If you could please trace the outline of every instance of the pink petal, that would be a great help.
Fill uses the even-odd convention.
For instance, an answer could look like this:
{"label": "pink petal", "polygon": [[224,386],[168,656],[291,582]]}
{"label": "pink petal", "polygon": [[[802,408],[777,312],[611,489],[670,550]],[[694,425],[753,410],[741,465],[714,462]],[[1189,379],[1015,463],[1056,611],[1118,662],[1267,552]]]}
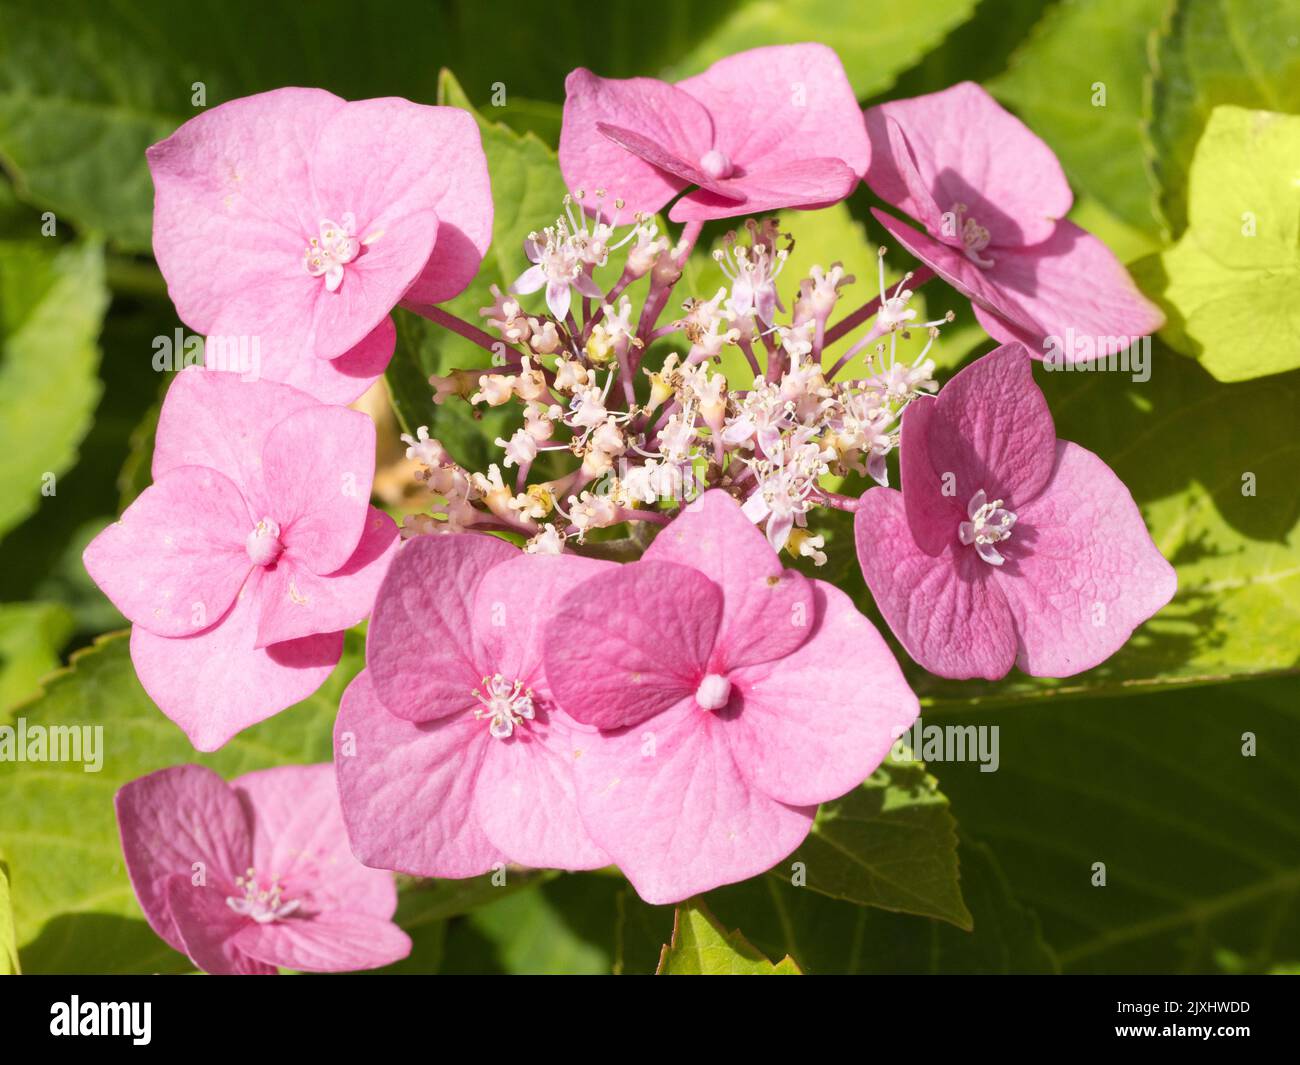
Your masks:
{"label": "pink petal", "polygon": [[599,868],[610,864],[609,856],[593,843],[578,812],[573,779],[573,764],[578,750],[590,739],[590,731],[576,731],[561,710],[540,711],[538,721],[516,730],[512,738],[490,741],[475,785],[474,815],[491,842],[517,864],[533,867],[575,870]]}
{"label": "pink petal", "polygon": [[379,701],[369,669],[358,675],[344,693],[334,731],[335,762],[341,805],[353,853],[366,865],[424,876],[459,878],[480,875],[507,858],[489,841],[473,812],[476,782],[488,743],[494,743],[486,722],[466,714],[420,724],[393,716]]}
{"label": "pink petal", "polygon": [[1011,538],[1003,545],[1008,562],[994,575],[1014,616],[1019,642],[1017,664],[1026,672],[1038,676],[1068,677],[1100,664],[1127,642],[1133,631],[1173,598],[1177,574],[1157,549],[1127,488],[1096,455],[1068,441],[1058,441],[1053,477],[1039,496],[1020,510]]}
{"label": "pink petal", "polygon": [[713,123],[706,109],[692,97],[663,82],[648,78],[618,80],[601,78],[581,67],[568,74],[558,160],[566,182],[571,190],[608,190],[600,213],[608,220],[615,214],[614,199],[623,199],[625,217],[637,212],[655,213],[688,184],[681,176],[651,163],[610,139],[598,129],[598,122],[636,132],[644,142],[655,144],[664,158],[673,157],[686,163],[697,163],[713,145]]}
{"label": "pink petal", "polygon": [[576,720],[602,729],[638,724],[692,695],[709,666],[723,610],[723,596],[718,586],[696,569],[647,557],[641,561],[602,572],[570,591],[557,605],[544,635],[545,670],[552,694],[563,709]]}
{"label": "pink petal", "polygon": [[991,573],[993,568],[978,557],[974,549],[953,542],[937,558],[926,553],[912,539],[901,492],[883,488],[871,488],[863,496],[854,523],[858,557],[866,582],[886,622],[912,658],[930,672],[959,680],[978,676],[995,680],[1008,673],[1016,656],[1016,638],[1012,616],[1004,595]]}
{"label": "pink petal", "polygon": [[114,802],[128,877],[151,928],[178,951],[185,949],[171,916],[167,900],[167,880],[180,876],[186,883],[199,874],[216,888],[233,887],[233,877],[243,871],[252,859],[252,843],[248,820],[234,792],[215,772],[205,767],[186,765],[163,769],[128,782],[115,795]]}
{"label": "pink petal", "polygon": [[370,515],[369,496],[375,468],[375,427],[368,415],[341,407],[321,406],[290,414],[271,429],[263,448],[263,472],[271,509],[264,515],[278,522],[285,555],[318,574],[329,574],[340,568],[353,556]]}
{"label": "pink petal", "polygon": [[393,559],[376,599],[367,636],[367,662],[376,694],[389,712],[411,721],[427,721],[459,713],[479,705],[471,692],[480,685],[489,657],[472,613],[477,586],[491,568],[519,556],[518,550],[502,540],[484,534],[468,533],[418,537],[404,544]]}
{"label": "pink petal", "polygon": [[1074,200],[1059,162],[1049,147],[975,83],[964,82],[942,91],[913,98],[887,102],[866,112],[866,125],[874,154],[865,180],[881,198],[930,225],[926,204],[916,202],[900,169],[889,138],[887,118],[897,122],[911,147],[918,175],[941,211],[951,211],[957,203],[967,206],[967,215],[990,231],[991,243],[1001,248],[1036,244],[1050,237],[1055,223],[1067,214]]}
{"label": "pink petal", "polygon": [[575,763],[579,807],[592,839],[612,857],[645,901],[655,904],[671,903],[727,883],[740,881],[764,872],[792,852],[804,840],[811,825],[815,808],[788,806],[771,799],[750,784],[737,765],[725,735],[727,723],[698,708],[692,700],[684,700],[678,706],[638,727],[592,737]]}
{"label": "pink petal", "polygon": [[307,918],[290,917],[267,924],[247,923],[234,935],[233,945],[249,957],[270,965],[305,972],[347,972],[377,968],[408,957],[412,946],[410,938],[391,921],[366,914],[341,912],[328,912]]}
{"label": "pink petal", "polygon": [[859,183],[858,175],[839,158],[808,158],[768,164],[766,160],[760,163],[764,168],[689,193],[670,208],[669,219],[681,222],[750,215],[787,208],[816,208],[830,205],[847,197]]}
{"label": "pink petal", "polygon": [[[225,307],[244,298],[248,288],[258,288],[266,299],[282,299],[300,308],[322,281],[308,276],[301,263],[307,239],[317,233],[320,217],[312,197],[311,157],[317,138],[332,116],[346,106],[343,100],[320,89],[287,88],[234,100],[203,111],[146,152],[155,188],[153,242],[155,255],[180,319],[203,334],[226,331],[213,328]],[[251,327],[231,331],[232,335],[253,335],[259,331]],[[267,334],[264,343],[278,339]]]}
{"label": "pink petal", "polygon": [[167,902],[177,929],[182,949],[200,970],[215,975],[276,975],[275,967],[248,956],[237,946],[236,937],[249,920],[236,914],[226,904],[226,890],[193,885],[186,876],[173,876],[166,883]]}
{"label": "pink petal", "polygon": [[388,922],[397,907],[397,894],[392,874],[359,864],[350,849],[342,816],[334,765],[328,764],[282,766],[248,773],[231,781],[231,787],[245,805],[252,828],[253,851],[251,865],[261,874],[276,877],[284,887],[286,898],[301,901],[299,915],[326,915],[333,912],[362,914]]}
{"label": "pink petal", "polygon": [[597,122],[597,128],[600,133],[615,144],[645,161],[659,170],[675,176],[691,185],[698,185],[713,192],[722,200],[734,203],[743,199],[743,194],[730,191],[727,183],[715,180],[697,166],[673,154],[651,138],[643,136],[634,130],[605,122]]}
{"label": "pink petal", "polygon": [[871,623],[857,611],[849,597],[830,584],[816,580],[817,626],[803,646],[781,660],[736,670],[731,679],[741,694],[741,708],[733,719],[722,718],[736,766],[751,784],[773,799],[795,805],[813,805],[836,798],[861,784],[883,761],[894,741],[912,725],[920,709],[889,649]]}
{"label": "pink petal", "polygon": [[[972,362],[943,386],[936,401],[927,436],[928,457],[936,474],[953,473],[954,499],[963,511],[973,495],[983,488],[989,500],[1002,499],[1013,512],[1036,496],[1050,478],[1055,462],[1056,436],[1050,410],[1034,379],[1028,351],[1021,344],[1008,344]],[[909,503],[909,522],[914,514]]]}
{"label": "pink petal", "polygon": [[966,508],[934,467],[929,451],[930,429],[937,406],[937,399],[929,396],[922,396],[909,403],[903,414],[899,455],[901,488],[911,533],[918,546],[928,554],[937,556],[956,538],[959,524],[966,519]]}
{"label": "pink petal", "polygon": [[257,646],[262,647],[315,634],[337,632],[354,626],[370,613],[379,587],[398,546],[397,528],[393,520],[381,511],[370,506],[369,516],[359,544],[347,563],[331,574],[321,576],[302,566],[289,554],[282,556],[278,563],[263,572],[259,589],[259,617]]}
{"label": "pink petal", "polygon": [[210,627],[228,610],[253,565],[244,543],[253,526],[240,491],[230,479],[213,470],[188,465],[171,470],[136,499],[116,522],[108,526],[87,547],[82,558],[87,571],[116,607],[132,621],[161,636],[190,635]]}
{"label": "pink petal", "polygon": [[168,471],[183,466],[201,466],[216,470],[232,480],[240,490],[252,511],[265,512],[272,501],[265,487],[262,470],[263,450],[266,438],[274,426],[293,413],[320,405],[309,394],[269,381],[242,381],[238,375],[191,370],[177,374],[168,388],[160,414],[152,463],[152,476],[158,482]]}
{"label": "pink petal", "polygon": [[715,644],[717,653],[709,668],[721,671],[782,656],[797,648],[808,636],[809,622],[814,616],[811,587],[796,572],[784,570],[775,551],[734,500],[722,490],[710,490],[691,503],[653,542],[642,557],[646,560],[671,562],[697,569],[723,589],[723,619]]}
{"label": "pink petal", "polygon": [[[1069,221],[1061,222],[1048,240],[1031,248],[999,251],[989,272],[1000,291],[1000,300],[988,308],[975,305],[977,320],[998,340],[1022,340],[1036,358],[1043,358],[1051,346],[1048,338],[1059,338],[1066,362],[1073,363],[1090,357],[1093,352],[1103,356],[1126,349],[1136,338],[1154,333],[1164,324],[1164,315],[1140,293],[1126,269],[1103,242]],[[1076,344],[1086,344],[1090,350],[1076,351]]]}
{"label": "pink petal", "polygon": [[801,44],[756,48],[721,59],[700,74],[681,81],[676,87],[702,103],[714,117],[716,133],[712,146],[722,151],[735,166],[754,173],[776,169],[783,163],[833,154],[858,177],[866,171],[871,153],[855,95],[834,50],[818,43]]}
{"label": "pink petal", "polygon": [[354,348],[335,359],[302,358],[292,357],[273,360],[262,368],[261,375],[264,379],[278,381],[302,391],[322,402],[341,405],[354,402],[383,374],[395,350],[396,332],[392,317],[387,316]]}
{"label": "pink petal", "polygon": [[155,635],[138,625],[133,627],[130,644],[132,661],[143,687],[160,709],[184,731],[197,750],[210,751],[220,748],[235,734],[308,697],[322,685],[342,656],[343,632],[311,636],[258,649],[256,645],[258,614],[254,574],[228,614],[217,624],[199,635],[174,639]]}

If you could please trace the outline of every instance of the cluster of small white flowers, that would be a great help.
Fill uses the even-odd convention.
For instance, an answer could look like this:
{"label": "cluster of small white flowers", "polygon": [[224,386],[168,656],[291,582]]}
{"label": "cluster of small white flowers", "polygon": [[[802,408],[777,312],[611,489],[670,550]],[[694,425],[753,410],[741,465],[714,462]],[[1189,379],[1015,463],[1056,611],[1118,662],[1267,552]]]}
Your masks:
{"label": "cluster of small white flowers", "polygon": [[[906,276],[891,292],[886,288],[882,248],[873,326],[828,370],[821,364],[830,316],[853,279],[840,264],[813,267],[797,284],[788,325],[777,320],[786,311],[777,286],[793,246],[772,221],[746,223],[743,234],[729,233],[714,256],[727,282],[709,298],[687,298],[677,319],[660,328],[658,319],[680,277],[689,243],[673,244],[640,216],[621,237],[615,222],[591,221],[579,192],[553,226],[530,235],[525,249],[533,264],[506,294],[493,287],[493,303],[479,313],[500,342],[492,368],[431,378],[437,403],[455,396],[479,407],[521,406],[522,425],[495,441],[504,457],[484,472],[462,470],[422,426],[406,451],[421,466],[420,478],[437,499],[431,514],[407,519],[406,535],[489,527],[519,533],[530,552],[558,553],[595,532],[638,521],[662,522],[703,488],[721,487],[734,495],[775,548],[824,564],[824,537],[807,528],[812,511],[844,502],[826,487],[828,480],[860,475],[887,484],[886,456],[897,446],[903,409],[918,395],[937,389],[930,349],[944,321],[918,322]],[[913,362],[896,361],[897,339],[909,329],[926,329],[929,343]],[[740,349],[753,372],[735,386],[718,366],[729,346]],[[622,272],[606,292],[593,276],[619,248],[627,248]],[[544,288],[548,314],[528,314],[519,298]],[[639,317],[626,286],[647,276],[650,284]],[[641,363],[654,342],[675,346],[655,367]],[[577,465],[557,476],[548,454],[566,453]],[[833,377],[861,353],[861,373],[843,381]],[[551,479],[529,482],[533,470],[545,468]],[[583,298],[576,310],[571,289]]]}

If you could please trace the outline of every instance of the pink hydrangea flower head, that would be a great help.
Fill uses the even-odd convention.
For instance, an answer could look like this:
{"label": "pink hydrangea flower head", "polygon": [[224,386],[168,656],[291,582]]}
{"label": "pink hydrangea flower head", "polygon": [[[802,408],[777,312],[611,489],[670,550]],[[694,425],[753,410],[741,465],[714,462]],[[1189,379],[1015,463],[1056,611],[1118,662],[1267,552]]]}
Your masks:
{"label": "pink hydrangea flower head", "polygon": [[411,941],[391,920],[398,899],[391,874],[362,866],[349,852],[331,765],[283,766],[247,774],[227,783],[212,770],[192,764],[167,768],[129,782],[116,793],[115,805],[127,871],[140,906],[154,932],[204,971],[214,974],[274,975],[279,967],[303,971],[330,972],[377,968],[409,955]]}
{"label": "pink hydrangea flower head", "polygon": [[545,666],[555,698],[574,718],[603,730],[585,741],[575,764],[578,805],[588,830],[649,903],[666,903],[761,873],[793,851],[807,835],[818,803],[846,794],[872,773],[918,713],[918,704],[881,637],[838,588],[782,569],[777,555],[731,497],[714,489],[688,506],[637,562],[596,573],[563,597],[545,631]]}
{"label": "pink hydrangea flower head", "polygon": [[457,296],[473,277],[490,240],[493,212],[486,163],[474,117],[459,109],[419,105],[394,98],[348,102],[320,89],[286,88],[237,99],[203,112],[147,152],[155,187],[153,246],[180,319],[206,336],[258,346],[254,370],[265,378],[289,384],[328,402],[350,403],[382,372],[393,352],[396,337],[389,313],[401,300],[427,305]]}
{"label": "pink hydrangea flower head", "polygon": [[200,750],[215,750],[237,732],[307,697],[322,684],[342,655],[343,630],[366,617],[396,544],[396,525],[368,502],[374,470],[375,429],[367,415],[322,403],[290,387],[265,381],[245,382],[233,375],[191,368],[175,377],[160,413],[152,469],[154,483],[85,549],[86,571],[132,624],[131,656],[146,692]]}
{"label": "pink hydrangea flower head", "polygon": [[881,104],[865,112],[872,153],[865,180],[880,197],[920,222],[923,233],[884,212],[873,210],[879,221],[904,247],[972,301],[976,317],[989,334],[999,341],[1021,340],[1040,358],[1048,337],[1058,338],[1067,361],[1074,361],[1075,346],[1064,341],[1066,337],[1115,338],[1115,351],[1127,347],[1132,338],[1152,333],[1164,323],[1159,310],[1142,296],[1122,265],[1102,242],[1065,218],[1074,199],[1059,163],[1048,146],[975,83],[965,82],[939,92]]}
{"label": "pink hydrangea flower head", "polygon": [[568,75],[559,153],[561,168],[570,188],[609,190],[599,209],[608,212],[617,197],[629,211],[653,214],[684,190],[693,187],[669,212],[674,221],[697,221],[795,207],[825,206],[845,198],[855,188],[868,163],[869,151],[853,91],[836,54],[824,45],[810,43],[752,49],[720,60],[702,73],[672,85],[652,78],[604,79],[581,67]]}
{"label": "pink hydrangea flower head", "polygon": [[540,632],[551,603],[580,580],[612,564],[574,556],[526,554],[499,539],[482,533],[419,536],[401,548],[379,593],[367,637],[367,667],[345,692],[335,728],[335,758],[344,813],[354,852],[366,864],[427,876],[461,878],[478,875],[500,863],[585,870],[609,864],[609,859],[591,840],[578,815],[571,774],[583,730],[555,705],[542,663]]}
{"label": "pink hydrangea flower head", "polygon": [[1030,356],[1021,343],[1002,346],[959,372],[934,398],[920,397],[904,411],[900,457],[902,491],[873,487],[864,494],[855,518],[857,549],[864,576],[883,615],[909,654],[929,671],[948,678],[1001,678],[1015,664],[1031,675],[1066,677],[1100,664],[1127,641],[1134,629],[1170,601],[1176,587],[1175,572],[1153,543],[1128,489],[1095,454],[1057,437],[1045,399],[1033,380]]}

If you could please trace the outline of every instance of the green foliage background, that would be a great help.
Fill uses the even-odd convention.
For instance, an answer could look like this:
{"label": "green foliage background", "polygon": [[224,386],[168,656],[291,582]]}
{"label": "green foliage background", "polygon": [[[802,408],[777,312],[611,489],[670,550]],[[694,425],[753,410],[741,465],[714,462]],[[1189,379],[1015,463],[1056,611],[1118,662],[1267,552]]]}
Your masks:
{"label": "green foliage background", "polygon": [[[859,790],[824,809],[809,843],[774,872],[678,909],[643,905],[618,874],[511,874],[504,889],[485,882],[404,882],[398,917],[417,945],[399,972],[1271,972],[1300,965],[1300,681],[1300,443],[1300,116],[1300,0],[916,0],[908,4],[818,0],[667,0],[645,4],[513,3],[316,0],[312,3],[0,0],[0,720],[105,726],[105,769],[0,763],[0,971],[184,972],[190,966],[148,931],[124,877],[110,803],[122,782],[169,763],[200,760],[229,775],[272,763],[326,760],[337,695],[360,664],[360,632],[325,690],[210,756],[198,756],[134,680],[120,618],[81,571],[80,550],[147,482],[153,423],[166,378],[152,369],[153,338],[171,336],[179,324],[149,253],[151,191],[143,151],[193,114],[200,82],[208,105],[287,84],[319,85],[351,98],[393,95],[478,109],[497,199],[496,240],[478,280],[452,308],[471,318],[491,283],[506,284],[521,270],[521,235],[550,216],[564,187],[554,160],[565,73],[582,64],[608,76],[682,77],[744,47],[816,39],[836,47],[863,104],[979,80],[1055,148],[1078,195],[1072,217],[1107,240],[1169,316],[1145,384],[1119,374],[1039,374],[1062,435],[1099,453],[1131,488],[1158,544],[1179,570],[1179,595],[1114,658],[1079,678],[950,684],[911,670],[927,724],[1000,726],[1001,766],[888,764]],[[478,465],[501,426],[431,405],[424,379],[433,370],[478,364],[479,351],[399,311],[399,350],[387,379],[400,422],[429,425],[462,460]],[[781,219],[800,239],[792,270],[839,258],[857,273],[866,298],[880,240],[865,187],[843,206]],[[965,310],[936,352],[945,375],[992,346]],[[829,573],[871,611],[844,525],[831,524]],[[702,246],[687,279],[708,295],[718,280]],[[924,290],[931,311],[962,308],[958,295],[937,285]],[[1243,212],[1258,215],[1258,236],[1243,242]],[[1092,886],[1093,863],[1106,863],[1107,886]]]}

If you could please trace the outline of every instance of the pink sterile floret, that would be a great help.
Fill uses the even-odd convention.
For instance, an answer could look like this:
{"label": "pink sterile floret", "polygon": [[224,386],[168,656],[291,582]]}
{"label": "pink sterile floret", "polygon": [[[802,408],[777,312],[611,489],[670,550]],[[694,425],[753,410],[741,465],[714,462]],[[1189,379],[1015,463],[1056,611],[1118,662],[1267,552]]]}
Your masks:
{"label": "pink sterile floret", "polygon": [[612,216],[616,199],[630,212],[655,213],[685,188],[695,187],[670,210],[673,221],[697,221],[795,207],[823,206],[843,199],[853,190],[868,163],[869,149],[852,88],[834,51],[818,43],[757,48],[719,60],[704,72],[672,85],[652,78],[604,79],[581,67],[568,75],[559,153],[561,168],[570,189],[609,190],[597,209]]}
{"label": "pink sterile floret", "polygon": [[578,581],[613,564],[569,555],[529,555],[488,534],[463,533],[419,537],[402,546],[380,590],[367,636],[367,667],[345,691],[335,729],[335,757],[344,814],[354,851],[365,864],[428,876],[460,878],[481,874],[499,863],[584,870],[609,864],[609,859],[591,839],[576,813],[571,769],[586,740],[580,729],[554,702],[543,666],[539,635],[551,603]]}
{"label": "pink sterile floret", "polygon": [[1157,549],[1127,488],[1095,454],[1057,437],[1046,401],[1033,379],[1030,356],[1022,344],[1004,345],[961,371],[934,397],[917,398],[904,412],[900,456],[902,491],[873,487],[863,495],[854,523],[862,572],[883,615],[909,654],[929,671],[950,678],[1002,678],[1014,663],[1033,676],[1068,676],[1098,665],[1126,642],[1134,629],[1167,603],[1176,589],[1176,573]]}
{"label": "pink sterile floret", "polygon": [[410,954],[411,940],[391,921],[397,899],[391,874],[363,867],[349,852],[331,765],[284,766],[247,774],[227,784],[212,770],[192,764],[164,769],[127,783],[116,794],[115,805],[127,870],[139,903],[153,931],[202,970],[215,974],[275,975],[277,968],[325,972],[367,969],[387,965]]}
{"label": "pink sterile floret", "polygon": [[375,428],[367,415],[322,403],[287,386],[194,369],[179,374],[170,387],[160,415],[152,468],[154,483],[85,549],[84,564],[94,580],[132,624],[131,656],[147,693],[200,750],[215,750],[241,730],[312,694],[341,658],[343,631],[367,615],[396,543],[396,525],[368,502],[374,470]]}
{"label": "pink sterile floret", "polygon": [[[382,373],[393,352],[396,332],[388,313],[402,300],[418,305],[443,301],[460,293],[473,277],[490,240],[493,212],[486,164],[475,119],[462,109],[418,105],[395,97],[348,102],[320,89],[285,88],[228,102],[196,116],[146,153],[156,189],[152,246],[179,316],[195,331],[258,350],[252,372],[299,388],[327,402],[351,402]],[[209,365],[216,365],[221,352],[208,351]]]}
{"label": "pink sterile floret", "polygon": [[909,251],[972,300],[977,320],[996,340],[1021,340],[1041,359],[1047,337],[1059,338],[1068,361],[1075,361],[1075,349],[1062,338],[1083,335],[1121,350],[1135,337],[1152,333],[1164,323],[1160,311],[1140,294],[1124,267],[1101,241],[1064,218],[1072,205],[1072,192],[1052,150],[977,84],[966,82],[932,94],[884,103],[865,112],[872,153],[865,180],[880,197],[924,225],[924,234],[881,210],[872,210],[883,226]]}
{"label": "pink sterile floret", "polygon": [[731,497],[714,489],[688,506],[637,562],[596,573],[563,597],[546,629],[544,662],[554,697],[574,718],[603,731],[580,739],[575,768],[578,807],[591,836],[622,869],[643,899],[653,903],[670,902],[763,872],[796,849],[811,827],[817,804],[841,796],[870,776],[918,713],[918,704],[879,634],[839,588],[782,569],[776,553]]}

